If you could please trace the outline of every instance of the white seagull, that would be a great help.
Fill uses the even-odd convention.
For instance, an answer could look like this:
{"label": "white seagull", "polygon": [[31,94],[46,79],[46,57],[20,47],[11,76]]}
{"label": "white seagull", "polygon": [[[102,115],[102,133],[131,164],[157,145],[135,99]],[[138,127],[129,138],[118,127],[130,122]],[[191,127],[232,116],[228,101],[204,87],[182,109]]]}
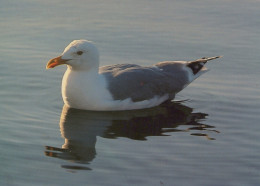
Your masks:
{"label": "white seagull", "polygon": [[193,61],[164,61],[151,66],[141,66],[134,64],[118,64],[99,67],[99,52],[93,42],[85,40],[73,40],[65,49],[61,56],[52,59],[47,63],[46,68],[47,69],[63,64],[67,64],[67,69],[63,77],[62,84],[62,95],[64,104],[72,108],[100,111],[108,111],[125,110],[142,109],[157,106],[167,101],[174,99],[175,95],[183,89],[195,79],[208,70],[204,66],[207,61],[222,57],[219,56],[207,58],[203,58]]}

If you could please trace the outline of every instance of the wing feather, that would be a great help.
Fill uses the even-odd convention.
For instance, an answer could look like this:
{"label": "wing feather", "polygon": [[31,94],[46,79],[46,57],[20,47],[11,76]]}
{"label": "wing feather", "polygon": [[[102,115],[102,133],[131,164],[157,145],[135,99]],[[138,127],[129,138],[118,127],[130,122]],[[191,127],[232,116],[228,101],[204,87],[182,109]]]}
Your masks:
{"label": "wing feather", "polygon": [[115,100],[123,100],[129,98],[131,98],[134,102],[146,100],[153,98],[155,96],[162,96],[166,94],[170,95],[170,99],[173,99],[176,93],[182,90],[188,82],[187,72],[182,68],[184,64],[177,64],[173,62],[166,62],[162,63],[159,63],[153,66],[145,67],[137,65],[129,64],[123,64],[115,65],[100,67],[99,72],[105,76],[107,80],[108,84],[108,88],[112,95]]}

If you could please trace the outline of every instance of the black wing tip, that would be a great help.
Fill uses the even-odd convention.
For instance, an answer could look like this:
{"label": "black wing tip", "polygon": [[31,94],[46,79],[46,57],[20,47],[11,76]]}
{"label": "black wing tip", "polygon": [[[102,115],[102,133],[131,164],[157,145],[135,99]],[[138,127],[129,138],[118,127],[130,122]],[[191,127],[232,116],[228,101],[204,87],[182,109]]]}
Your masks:
{"label": "black wing tip", "polygon": [[194,75],[198,73],[208,61],[223,57],[224,56],[216,56],[212,57],[204,57],[200,59],[196,59],[198,60],[188,62],[187,67],[189,67],[192,71]]}
{"label": "black wing tip", "polygon": [[187,67],[189,67],[192,71],[194,75],[198,73],[203,67],[205,63],[198,61],[200,62],[192,62],[188,64],[187,63]]}

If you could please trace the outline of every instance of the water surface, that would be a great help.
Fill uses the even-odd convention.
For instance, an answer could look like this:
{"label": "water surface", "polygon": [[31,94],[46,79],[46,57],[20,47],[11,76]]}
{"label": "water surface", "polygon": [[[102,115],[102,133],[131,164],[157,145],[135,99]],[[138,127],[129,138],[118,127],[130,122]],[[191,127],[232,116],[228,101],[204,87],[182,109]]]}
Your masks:
{"label": "water surface", "polygon": [[[0,50],[1,54],[0,83],[0,148],[0,185],[159,185],[260,185],[260,147],[259,143],[260,95],[259,55],[260,2],[252,0],[244,1],[214,1],[172,1],[168,0],[160,1],[122,1],[116,0],[108,1],[47,1],[16,0],[1,2],[0,11]],[[81,38],[95,41],[101,53],[101,65],[120,63],[136,63],[144,65],[150,65],[162,60],[191,60],[206,56],[224,55],[224,57],[207,65],[211,70],[198,79],[177,95],[176,99],[186,101],[140,111],[114,113],[85,111],[64,108],[60,93],[61,78],[65,70],[65,65],[46,72],[45,65],[49,59],[59,55],[72,40]]]}

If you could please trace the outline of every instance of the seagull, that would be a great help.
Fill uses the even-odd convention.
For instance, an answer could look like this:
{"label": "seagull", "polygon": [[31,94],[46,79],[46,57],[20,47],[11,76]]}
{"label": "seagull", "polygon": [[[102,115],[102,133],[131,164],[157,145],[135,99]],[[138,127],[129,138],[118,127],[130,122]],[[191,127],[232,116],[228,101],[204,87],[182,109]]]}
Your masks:
{"label": "seagull", "polygon": [[222,57],[220,56],[198,59],[193,61],[166,61],[157,63],[151,66],[142,66],[135,64],[119,64],[103,66],[99,67],[99,53],[97,48],[93,42],[86,40],[74,40],[66,47],[63,53],[59,56],[50,60],[46,65],[46,69],[54,68],[59,65],[66,64],[67,68],[62,80],[62,97],[66,106],[78,109],[100,111],[109,111],[130,110],[150,108],[157,106],[165,102],[173,100],[176,94],[182,90],[193,81],[208,70],[204,65],[211,60]]}

